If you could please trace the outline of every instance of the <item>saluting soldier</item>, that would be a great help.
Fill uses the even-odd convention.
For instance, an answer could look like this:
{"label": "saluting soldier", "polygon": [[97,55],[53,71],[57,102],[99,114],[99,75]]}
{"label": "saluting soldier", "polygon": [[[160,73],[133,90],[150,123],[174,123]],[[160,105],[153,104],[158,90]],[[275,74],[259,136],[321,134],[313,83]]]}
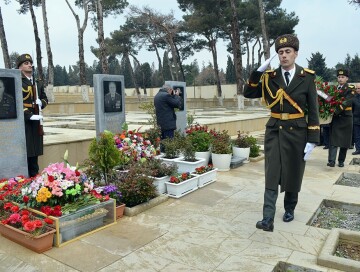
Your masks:
{"label": "saluting soldier", "polygon": [[29,176],[33,177],[37,175],[39,171],[38,160],[38,156],[43,154],[43,137],[40,126],[41,126],[40,122],[44,117],[38,113],[39,106],[42,109],[46,107],[48,103],[48,101],[42,81],[37,81],[37,88],[36,90],[33,74],[33,60],[29,54],[21,54],[17,60],[17,67],[22,73],[22,81],[23,103],[25,127],[27,154],[27,159]]}
{"label": "saluting soldier", "polygon": [[16,118],[16,106],[14,98],[10,95],[5,92],[6,91],[5,84],[3,80],[4,79],[0,79],[0,119]]}
{"label": "saluting soldier", "polygon": [[353,118],[352,109],[352,100],[355,94],[355,85],[349,85],[347,82],[349,78],[349,71],[345,69],[337,69],[337,78],[338,84],[337,88],[339,92],[339,97],[345,99],[337,107],[334,112],[333,118],[330,124],[330,146],[328,154],[328,161],[327,166],[334,167],[336,161],[338,146],[340,149],[338,159],[338,167],[344,167],[344,162],[346,158],[348,148],[350,148],[352,143]]}
{"label": "saluting soldier", "polygon": [[[275,49],[279,57],[280,67],[274,70],[265,71],[274,55],[252,73],[244,91],[244,96],[248,98],[257,98],[262,97],[271,111],[271,116],[266,125],[264,149],[265,147],[265,187],[263,211],[263,220],[256,222],[256,227],[265,231],[274,231],[274,220],[279,184],[281,193],[285,191],[283,222],[291,222],[294,218],[294,211],[298,201],[298,192],[300,192],[305,167],[305,163],[316,144],[319,143],[320,133],[317,94],[314,81],[315,77],[315,72],[297,65],[294,60],[298,57],[299,41],[295,35],[286,34],[277,38],[275,42]],[[307,120],[304,116],[307,112]]]}

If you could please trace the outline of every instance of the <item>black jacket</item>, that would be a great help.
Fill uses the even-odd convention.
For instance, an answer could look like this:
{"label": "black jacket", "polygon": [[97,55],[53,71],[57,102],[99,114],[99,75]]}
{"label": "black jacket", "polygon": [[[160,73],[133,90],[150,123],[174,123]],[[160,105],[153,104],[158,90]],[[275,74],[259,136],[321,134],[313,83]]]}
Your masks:
{"label": "black jacket", "polygon": [[[23,102],[25,125],[26,144],[27,150],[27,157],[31,157],[38,156],[43,154],[43,136],[39,135],[39,131],[40,121],[30,120],[31,116],[35,114],[35,108],[31,105],[35,105],[34,88],[31,82],[27,77],[23,75],[22,78],[22,84]],[[42,82],[37,82],[37,94],[39,98],[42,102],[42,109],[46,107],[48,103],[48,101]]]}
{"label": "black jacket", "polygon": [[360,94],[356,94],[353,99],[352,109],[353,111],[353,124],[358,125],[360,125]]}
{"label": "black jacket", "polygon": [[156,113],[157,123],[162,131],[169,130],[176,130],[176,119],[175,108],[181,108],[181,98],[176,95],[169,95],[166,89],[160,89],[158,93],[154,96],[154,104]]}

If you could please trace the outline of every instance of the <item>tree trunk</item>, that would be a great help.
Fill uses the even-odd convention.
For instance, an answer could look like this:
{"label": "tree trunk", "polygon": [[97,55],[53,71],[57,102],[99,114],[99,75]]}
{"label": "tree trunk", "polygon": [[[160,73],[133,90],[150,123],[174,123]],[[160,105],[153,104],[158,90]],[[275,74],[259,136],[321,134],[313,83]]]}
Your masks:
{"label": "tree trunk", "polygon": [[257,63],[260,65],[261,63],[262,49],[261,43],[259,37],[257,37],[258,42],[259,42],[258,57]]}
{"label": "tree trunk", "polygon": [[266,28],[265,15],[263,6],[263,2],[262,0],[258,0],[260,16],[260,20],[262,32],[262,39],[265,56],[265,59],[268,59],[270,56],[270,51]]}
{"label": "tree trunk", "polygon": [[236,78],[237,90],[237,94],[239,95],[243,93],[243,85],[242,64],[242,57],[241,53],[240,36],[240,32],[238,22],[237,12],[237,8],[235,4],[235,0],[230,0],[231,7],[232,13],[231,25],[232,37],[231,41],[233,50],[233,54],[235,69]]}
{"label": "tree trunk", "polygon": [[103,17],[102,0],[97,0],[96,3],[96,8],[98,24],[98,40],[100,55],[100,61],[103,75],[104,74],[108,74],[109,70],[108,63],[106,55],[106,49],[104,36],[103,21]]}
{"label": "tree trunk", "polygon": [[258,42],[259,42],[258,38],[253,45],[252,48],[252,55],[251,53],[252,57],[252,64],[251,62],[252,69],[254,69],[255,63],[255,48]]}
{"label": "tree trunk", "polygon": [[12,68],[8,51],[8,47],[6,38],[5,31],[3,23],[2,13],[1,10],[1,6],[0,8],[0,36],[1,44],[3,55],[4,64],[5,68],[10,69]]}
{"label": "tree trunk", "polygon": [[163,69],[162,64],[161,58],[157,47],[154,41],[152,41],[152,44],[155,50],[158,61],[159,69],[158,67],[159,71],[159,76],[160,74],[161,78],[160,77],[161,81],[164,81]]}
{"label": "tree trunk", "polygon": [[[136,77],[133,69],[131,63],[129,56],[129,54],[127,53],[125,53],[124,56],[127,60],[128,64],[129,62],[130,68],[130,73],[134,83],[137,96],[139,97],[137,98],[142,98],[140,97],[141,95],[138,84],[137,83]],[[138,64],[139,66],[139,61],[135,58],[137,57],[132,56],[134,59]]]}
{"label": "tree trunk", "polygon": [[50,42],[49,31],[47,18],[46,9],[46,0],[42,0],[41,2],[42,6],[42,13],[44,26],[44,30],[45,36],[46,46],[48,61],[48,80],[47,84],[52,85],[53,85],[54,81],[54,70],[53,59]]}
{"label": "tree trunk", "polygon": [[217,57],[216,42],[214,39],[210,39],[212,40],[209,40],[209,45],[212,53],[214,65],[214,70],[216,79],[217,89],[217,95],[220,99],[222,97],[222,93],[220,79],[218,66]]}
{"label": "tree trunk", "polygon": [[36,47],[36,55],[37,65],[38,79],[40,80],[44,80],[43,68],[42,65],[41,61],[42,57],[41,52],[41,42],[39,36],[38,28],[37,25],[36,18],[33,7],[33,2],[32,0],[28,0],[29,5],[29,9],[30,11],[33,24],[34,32]]}
{"label": "tree trunk", "polygon": [[88,6],[89,0],[85,1],[83,1],[84,17],[83,25],[80,28],[80,21],[79,16],[75,13],[73,9],[69,3],[68,0],[65,0],[72,13],[75,18],[77,26],[78,31],[78,35],[79,61],[80,84],[81,85],[85,85],[87,84],[86,77],[85,62],[84,57],[84,41],[83,43],[84,37],[84,33],[87,26],[88,17],[89,9],[88,11]]}
{"label": "tree trunk", "polygon": [[185,76],[185,74],[183,69],[182,60],[181,62],[179,51],[175,43],[175,46],[178,58],[178,62],[182,78],[182,81],[186,82],[184,81],[186,81]]}

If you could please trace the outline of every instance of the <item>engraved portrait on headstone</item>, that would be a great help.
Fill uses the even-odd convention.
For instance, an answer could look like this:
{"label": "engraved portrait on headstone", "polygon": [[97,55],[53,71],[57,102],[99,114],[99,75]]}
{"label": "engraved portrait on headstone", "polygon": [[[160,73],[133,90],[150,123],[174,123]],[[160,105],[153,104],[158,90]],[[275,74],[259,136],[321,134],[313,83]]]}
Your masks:
{"label": "engraved portrait on headstone", "polygon": [[103,82],[104,96],[104,108],[105,112],[121,112],[122,110],[122,103],[121,86],[121,82],[117,81],[105,81]]}
{"label": "engraved portrait on headstone", "polygon": [[7,119],[16,118],[17,116],[16,110],[15,91],[15,82],[13,77],[0,77],[0,119]]}

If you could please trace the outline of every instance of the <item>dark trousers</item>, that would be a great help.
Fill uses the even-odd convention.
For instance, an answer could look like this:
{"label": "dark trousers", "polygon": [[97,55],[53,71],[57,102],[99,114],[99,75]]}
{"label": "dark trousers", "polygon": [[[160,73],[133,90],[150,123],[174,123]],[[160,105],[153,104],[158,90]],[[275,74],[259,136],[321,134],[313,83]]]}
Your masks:
{"label": "dark trousers", "polygon": [[354,137],[354,142],[356,150],[356,151],[360,151],[360,125],[355,124],[353,125]]}
{"label": "dark trousers", "polygon": [[323,140],[322,142],[324,146],[329,147],[329,140],[330,130],[329,125],[322,125],[322,132]]}
{"label": "dark trousers", "polygon": [[[331,163],[335,163],[336,159],[336,158],[338,147],[330,145],[329,149],[328,158],[328,162]],[[346,148],[340,147],[339,155],[338,158],[338,162],[342,162],[343,163],[345,161],[347,152],[348,149]]]}
{"label": "dark trousers", "polygon": [[39,171],[38,160],[38,156],[33,156],[35,157],[27,157],[28,169],[29,177],[33,177],[37,175]]}
{"label": "dark trousers", "polygon": [[[263,214],[263,218],[267,217],[275,219],[274,218],[276,210],[276,202],[278,195],[278,191],[276,190],[265,189],[264,197]],[[285,211],[293,212],[298,202],[298,192],[285,192],[284,201],[284,207]]]}

